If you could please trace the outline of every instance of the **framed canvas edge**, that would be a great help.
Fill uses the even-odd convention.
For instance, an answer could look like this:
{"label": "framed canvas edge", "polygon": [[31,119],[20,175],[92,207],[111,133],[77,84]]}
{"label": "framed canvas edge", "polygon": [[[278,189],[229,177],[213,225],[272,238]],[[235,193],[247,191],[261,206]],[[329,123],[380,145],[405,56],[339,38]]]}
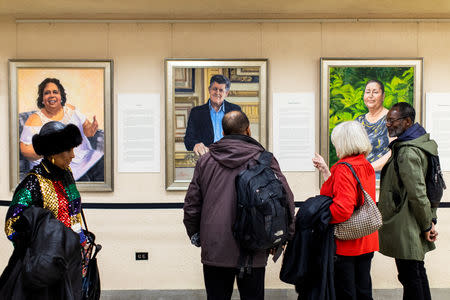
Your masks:
{"label": "framed canvas edge", "polygon": [[[354,67],[361,66],[377,66],[381,67],[398,66],[412,66],[415,68],[414,87],[414,108],[416,111],[416,121],[422,124],[424,111],[423,94],[423,79],[424,59],[423,57],[401,58],[346,58],[320,57],[320,64],[320,125],[319,130],[320,134],[319,145],[320,155],[322,155],[327,165],[329,165],[329,138],[328,134],[329,130],[329,73],[328,71],[330,66],[350,66]],[[319,182],[321,187],[324,181],[319,171]],[[376,188],[379,189],[380,184],[380,180],[376,179]]]}
{"label": "framed canvas edge", "polygon": [[13,101],[13,99],[17,100],[17,69],[22,67],[25,68],[70,68],[91,67],[102,68],[105,70],[104,75],[104,129],[105,134],[104,157],[105,165],[104,169],[105,173],[105,180],[102,182],[76,182],[77,188],[80,192],[112,192],[114,187],[113,146],[113,99],[114,95],[113,90],[113,77],[114,63],[112,59],[9,59],[8,62],[9,127],[9,138],[10,160],[9,167],[10,191],[13,191],[19,183],[19,159],[18,132],[18,110],[17,101]]}
{"label": "framed canvas edge", "polygon": [[201,67],[205,68],[210,67],[218,67],[222,66],[229,67],[252,66],[257,66],[261,68],[260,81],[260,88],[261,92],[260,103],[260,140],[262,145],[267,148],[268,133],[267,114],[267,96],[268,80],[267,76],[268,58],[232,59],[212,59],[192,58],[188,59],[180,58],[164,58],[165,65],[165,125],[165,186],[167,191],[183,191],[187,189],[191,180],[175,180],[174,161],[174,157],[175,153],[174,148],[175,145],[173,136],[167,133],[173,132],[174,126],[174,120],[173,116],[174,110],[174,102],[172,101],[174,94],[173,67],[183,67],[187,68],[192,67],[194,68]]}

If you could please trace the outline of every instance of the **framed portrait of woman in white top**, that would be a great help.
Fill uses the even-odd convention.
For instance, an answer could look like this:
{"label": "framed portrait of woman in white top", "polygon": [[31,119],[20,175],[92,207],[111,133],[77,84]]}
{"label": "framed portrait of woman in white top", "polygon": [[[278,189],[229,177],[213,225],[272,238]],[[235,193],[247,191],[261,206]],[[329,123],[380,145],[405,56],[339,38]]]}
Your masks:
{"label": "framed portrait of woman in white top", "polygon": [[113,187],[112,154],[112,74],[113,62],[109,60],[86,60],[82,61],[62,60],[9,60],[9,67],[10,79],[9,83],[10,93],[10,181],[12,190],[42,158],[34,152],[32,141],[33,136],[38,133],[43,125],[51,121],[58,121],[64,124],[72,123],[79,128],[82,138],[82,143],[74,149],[74,157],[70,165],[71,170],[80,191],[112,191]]}

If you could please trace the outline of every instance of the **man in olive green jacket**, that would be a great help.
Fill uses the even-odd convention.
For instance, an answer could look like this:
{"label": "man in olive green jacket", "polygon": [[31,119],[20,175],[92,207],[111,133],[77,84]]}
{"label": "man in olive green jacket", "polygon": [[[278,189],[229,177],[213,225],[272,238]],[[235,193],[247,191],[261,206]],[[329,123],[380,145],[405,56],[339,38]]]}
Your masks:
{"label": "man in olive green jacket", "polygon": [[[415,116],[414,108],[408,104],[403,102],[395,105],[389,110],[386,119],[386,124],[390,137],[398,137],[389,146],[392,152],[391,157],[382,169],[379,202],[379,208],[383,217],[383,226],[379,231],[380,253],[395,258],[399,280],[402,284],[404,289],[403,299],[431,299],[430,291],[424,263],[425,253],[435,248],[434,242],[438,236],[434,226],[436,222],[436,209],[432,209],[426,193],[426,185],[425,181],[428,165],[427,152],[437,156],[437,144],[429,136],[423,127],[414,122]],[[398,171],[395,166],[395,159],[398,164]]]}

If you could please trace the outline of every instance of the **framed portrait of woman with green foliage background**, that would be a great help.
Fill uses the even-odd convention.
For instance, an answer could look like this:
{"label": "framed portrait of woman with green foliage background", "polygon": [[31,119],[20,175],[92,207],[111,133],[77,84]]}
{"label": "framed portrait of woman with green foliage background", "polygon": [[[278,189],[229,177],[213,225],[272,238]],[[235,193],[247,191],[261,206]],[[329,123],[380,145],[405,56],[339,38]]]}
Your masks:
{"label": "framed portrait of woman with green foliage background", "polygon": [[367,158],[377,173],[377,178],[382,167],[390,155],[388,144],[392,140],[387,134],[385,118],[388,110],[395,104],[399,102],[407,102],[416,108],[416,121],[421,122],[422,92],[422,72],[423,59],[353,59],[321,58],[321,142],[320,151],[325,160],[330,166],[337,162],[336,152],[330,140],[331,133],[335,126],[344,121],[356,120],[362,123],[367,132],[372,144],[372,152]]}

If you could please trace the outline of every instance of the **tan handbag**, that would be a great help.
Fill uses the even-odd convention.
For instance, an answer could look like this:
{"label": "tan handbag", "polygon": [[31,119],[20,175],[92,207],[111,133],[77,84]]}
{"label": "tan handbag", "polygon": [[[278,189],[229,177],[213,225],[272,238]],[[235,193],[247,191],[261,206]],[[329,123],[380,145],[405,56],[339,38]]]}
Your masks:
{"label": "tan handbag", "polygon": [[379,229],[382,225],[382,216],[371,196],[365,191],[359,179],[351,165],[345,162],[338,163],[340,164],[344,164],[351,170],[361,189],[364,195],[364,203],[360,206],[356,208],[349,219],[341,223],[336,224],[334,230],[334,234],[337,239],[344,240],[351,240],[360,238],[371,234]]}

